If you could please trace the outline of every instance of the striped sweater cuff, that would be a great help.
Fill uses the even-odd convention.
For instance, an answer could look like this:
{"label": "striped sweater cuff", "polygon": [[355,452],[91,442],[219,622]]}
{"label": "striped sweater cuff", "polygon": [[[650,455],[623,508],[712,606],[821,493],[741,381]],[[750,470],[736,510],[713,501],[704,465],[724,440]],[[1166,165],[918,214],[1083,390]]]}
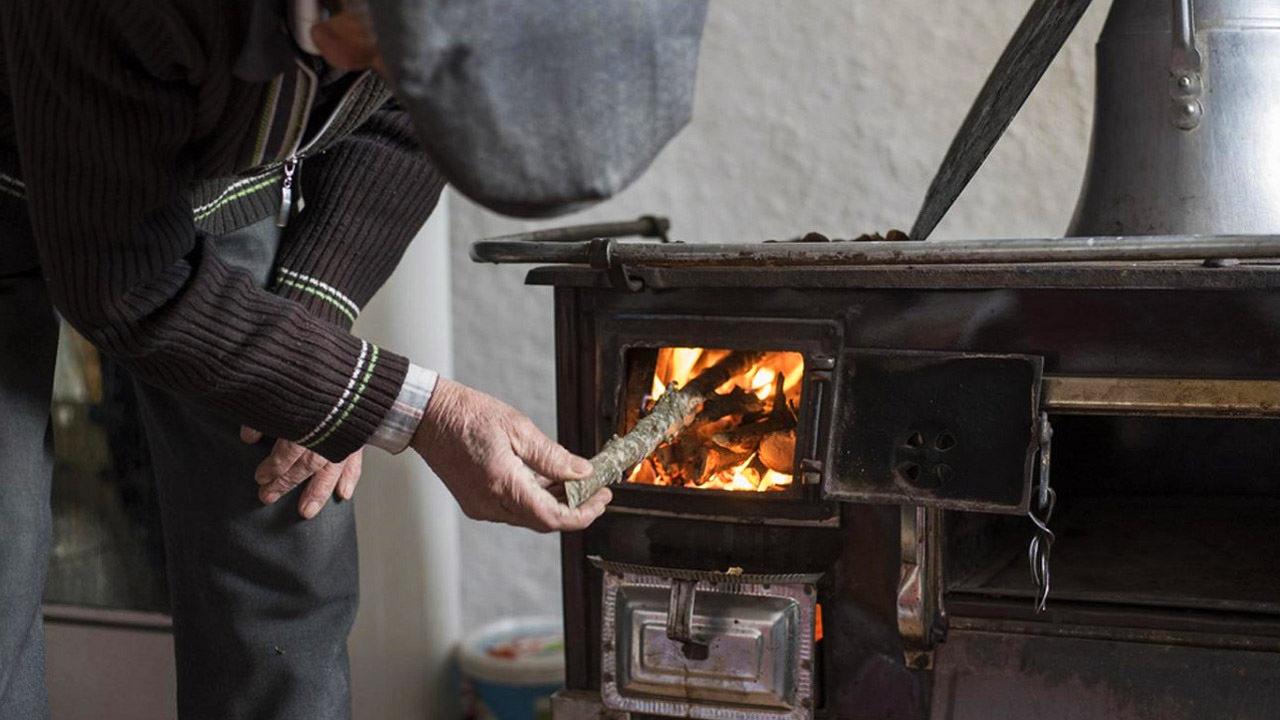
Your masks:
{"label": "striped sweater cuff", "polygon": [[409,364],[405,358],[382,349],[377,345],[361,340],[358,353],[344,387],[321,420],[295,442],[331,459],[345,457],[368,442],[392,410],[403,386]]}
{"label": "striped sweater cuff", "polygon": [[313,315],[344,328],[350,329],[361,311],[360,306],[346,294],[332,284],[312,275],[283,266],[278,266],[274,275],[272,287],[276,294],[293,300],[304,306]]}

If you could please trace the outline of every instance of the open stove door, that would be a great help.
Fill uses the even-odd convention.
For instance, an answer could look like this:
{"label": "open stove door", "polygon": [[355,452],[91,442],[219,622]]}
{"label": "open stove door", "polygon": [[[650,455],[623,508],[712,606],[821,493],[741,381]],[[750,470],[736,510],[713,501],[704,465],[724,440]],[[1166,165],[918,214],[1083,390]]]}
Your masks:
{"label": "open stove door", "polygon": [[1040,404],[1043,359],[1037,356],[869,349],[845,350],[835,371],[835,393],[827,456],[823,468],[824,497],[832,500],[910,505],[996,513],[1025,514],[1030,505],[1033,465],[1039,446]]}

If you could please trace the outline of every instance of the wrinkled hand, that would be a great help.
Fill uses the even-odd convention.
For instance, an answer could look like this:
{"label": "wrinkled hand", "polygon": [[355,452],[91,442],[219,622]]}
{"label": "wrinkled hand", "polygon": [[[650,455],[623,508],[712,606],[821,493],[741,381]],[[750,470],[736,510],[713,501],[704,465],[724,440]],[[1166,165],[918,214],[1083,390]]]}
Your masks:
{"label": "wrinkled hand", "polygon": [[[256,469],[255,479],[259,486],[259,499],[266,504],[271,504],[298,485],[309,480],[299,499],[299,513],[305,520],[316,516],[335,491],[343,499],[350,499],[360,478],[362,463],[362,450],[357,450],[341,462],[335,463],[295,443],[282,439],[276,441],[270,454]],[[262,433],[249,427],[242,427],[240,433],[241,440],[251,444],[262,440]]]}
{"label": "wrinkled hand", "polygon": [[562,482],[586,477],[593,471],[588,461],[576,456],[544,435],[527,416],[494,398],[441,377],[411,444],[440,477],[471,519],[498,521],[543,532],[581,530],[602,514],[612,495],[607,488],[600,490],[579,507],[572,510],[556,496],[563,497]]}

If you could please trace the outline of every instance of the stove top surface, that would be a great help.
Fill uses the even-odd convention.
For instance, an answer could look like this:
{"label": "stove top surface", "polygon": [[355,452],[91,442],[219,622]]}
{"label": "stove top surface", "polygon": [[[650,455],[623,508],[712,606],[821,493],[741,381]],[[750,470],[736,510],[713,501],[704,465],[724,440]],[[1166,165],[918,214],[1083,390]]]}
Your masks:
{"label": "stove top surface", "polygon": [[[899,265],[861,266],[731,267],[627,267],[627,277],[640,284],[632,289],[710,288],[881,289],[1070,289],[1267,290],[1280,289],[1280,263],[1273,262],[1210,266],[1198,261],[1154,263],[1138,262]],[[616,271],[575,265],[551,265],[532,268],[526,278],[527,284],[606,289],[620,286]]]}

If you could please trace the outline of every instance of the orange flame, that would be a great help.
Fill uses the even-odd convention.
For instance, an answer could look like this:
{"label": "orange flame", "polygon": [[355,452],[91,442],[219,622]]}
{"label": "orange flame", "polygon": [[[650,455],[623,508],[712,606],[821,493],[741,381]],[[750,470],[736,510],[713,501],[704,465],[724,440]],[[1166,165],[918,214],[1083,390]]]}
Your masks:
{"label": "orange flame", "polygon": [[[761,492],[785,489],[793,483],[793,474],[780,472],[776,465],[771,469],[762,462],[758,448],[744,460],[725,469],[714,472],[704,472],[699,477],[675,476],[662,463],[649,459],[632,469],[628,482],[663,485],[678,485],[690,488]],[[804,368],[803,356],[798,352],[767,352],[761,360],[746,371],[732,378],[715,390],[722,395],[738,391],[749,393],[759,400],[763,410],[770,411],[777,409],[777,403],[785,403],[784,409],[794,414],[798,409]],[[659,349],[648,400],[655,401],[671,386],[681,387],[730,353],[726,350],[679,347]],[[712,437],[717,433],[733,429],[741,419],[709,422],[697,431],[697,437],[705,447],[712,447]],[[777,397],[779,376],[781,381],[782,397]]]}

